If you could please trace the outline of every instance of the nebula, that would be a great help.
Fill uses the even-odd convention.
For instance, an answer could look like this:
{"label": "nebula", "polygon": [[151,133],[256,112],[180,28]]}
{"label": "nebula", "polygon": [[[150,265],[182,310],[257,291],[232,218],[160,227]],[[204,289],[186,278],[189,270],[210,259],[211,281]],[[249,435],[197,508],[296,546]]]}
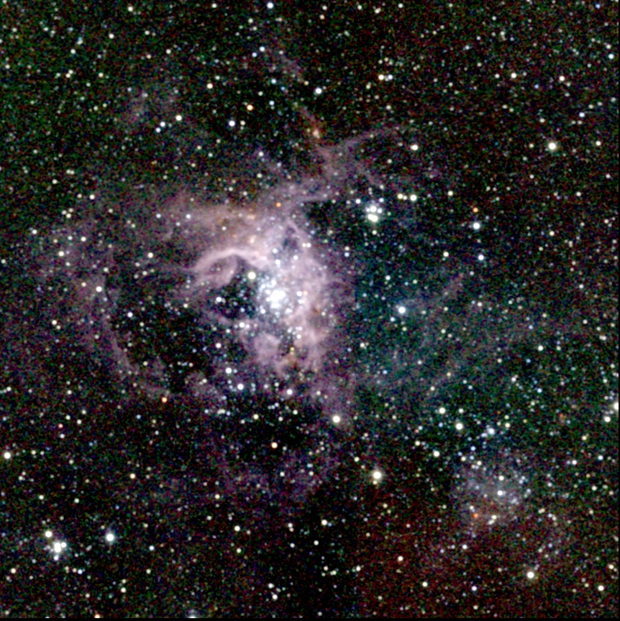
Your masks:
{"label": "nebula", "polygon": [[455,497],[460,507],[467,531],[474,535],[491,530],[498,525],[504,526],[518,519],[526,511],[523,506],[532,494],[530,478],[524,473],[525,469],[524,459],[502,454],[496,461],[477,458],[462,471],[463,483],[456,488]]}
{"label": "nebula", "polygon": [[[254,174],[265,158],[238,171],[238,180],[252,190],[228,197],[181,183],[159,187],[136,186],[118,193],[104,192],[87,200],[76,223],[41,236],[35,271],[41,291],[48,291],[46,312],[56,331],[81,347],[106,378],[112,394],[101,399],[116,400],[139,421],[143,411],[164,406],[172,420],[191,417],[198,431],[194,446],[205,461],[194,466],[214,468],[217,483],[258,515],[277,495],[279,511],[284,515],[318,489],[338,466],[340,446],[356,414],[355,391],[362,376],[355,362],[357,262],[347,242],[357,231],[373,234],[364,204],[381,204],[381,218],[397,205],[388,198],[408,185],[415,171],[425,180],[425,163],[412,161],[404,133],[392,130],[355,137],[334,145],[317,144],[308,167],[252,185],[247,170]],[[400,153],[400,168],[394,169],[395,153]],[[259,465],[255,455],[270,454]]]}
{"label": "nebula", "polygon": [[[190,280],[181,294],[206,323],[213,319],[228,327],[256,364],[269,369],[281,378],[293,370],[300,372],[319,372],[323,364],[323,358],[332,329],[338,321],[337,316],[338,306],[343,301],[335,298],[335,290],[342,292],[344,286],[316,250],[308,230],[280,207],[262,214],[247,214],[240,210],[230,215],[225,224],[217,220],[218,230],[196,262],[189,268]],[[235,285],[247,291],[247,300],[232,317],[219,313],[217,308],[224,303],[224,297],[218,293]],[[201,219],[201,223],[213,224],[207,212]]]}
{"label": "nebula", "polygon": [[[157,356],[134,355],[140,348],[131,347],[132,352],[125,362],[150,390],[204,394],[205,385],[232,392],[274,390],[279,393],[297,394],[301,386],[318,385],[327,367],[333,364],[333,355],[327,363],[326,357],[336,346],[336,335],[342,324],[346,308],[351,306],[351,284],[339,254],[316,237],[303,209],[307,203],[322,201],[328,192],[307,194],[307,181],[260,193],[253,202],[241,205],[212,204],[182,192],[172,198],[167,206],[155,215],[155,234],[139,242],[142,254],[146,254],[152,264],[140,273],[126,275],[120,279],[132,284],[123,304],[117,306],[113,322],[116,333],[135,342],[135,332],[143,332],[138,316],[144,313],[145,300],[158,310],[153,313],[171,326],[165,352],[155,340],[152,344]],[[177,259],[163,263],[156,258],[163,248]],[[154,382],[153,368],[164,370]]]}
{"label": "nebula", "polygon": [[272,180],[236,200],[181,185],[150,189],[142,185],[117,197],[103,194],[84,208],[84,217],[74,226],[56,230],[45,239],[38,270],[43,287],[62,281],[62,300],[68,311],[62,322],[72,324],[73,335],[115,372],[127,390],[142,392],[158,397],[171,394],[205,395],[264,390],[282,395],[302,395],[323,402],[331,393],[337,402],[321,408],[345,421],[346,384],[354,377],[345,366],[348,325],[354,302],[355,264],[345,244],[333,243],[333,229],[345,230],[366,219],[364,205],[404,189],[417,169],[420,178],[426,178],[424,162],[412,159],[404,132],[394,129],[358,136],[330,146],[316,144],[313,164],[279,181]]}

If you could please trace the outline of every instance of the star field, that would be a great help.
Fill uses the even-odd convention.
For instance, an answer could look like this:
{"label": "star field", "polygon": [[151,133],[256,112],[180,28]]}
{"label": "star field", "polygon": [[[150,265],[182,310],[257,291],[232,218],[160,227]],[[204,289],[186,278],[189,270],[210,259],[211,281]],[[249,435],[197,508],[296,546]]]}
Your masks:
{"label": "star field", "polygon": [[5,3],[0,20],[0,130],[4,156],[0,165],[0,350],[0,612],[1,616],[250,616],[255,617],[616,616],[618,612],[618,492],[617,3],[483,4],[214,2],[56,3]]}

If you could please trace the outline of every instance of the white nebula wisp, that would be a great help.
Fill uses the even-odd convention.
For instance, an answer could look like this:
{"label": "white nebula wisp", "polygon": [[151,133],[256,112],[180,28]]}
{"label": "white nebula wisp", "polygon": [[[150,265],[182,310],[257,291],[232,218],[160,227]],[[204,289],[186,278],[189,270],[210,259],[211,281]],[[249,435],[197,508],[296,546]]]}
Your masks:
{"label": "white nebula wisp", "polygon": [[500,454],[499,458],[484,460],[480,459],[464,467],[462,473],[462,482],[455,490],[461,509],[464,522],[469,532],[473,535],[488,531],[497,526],[506,525],[515,520],[525,511],[532,493],[528,479],[523,470],[528,468],[522,459],[506,454]]}

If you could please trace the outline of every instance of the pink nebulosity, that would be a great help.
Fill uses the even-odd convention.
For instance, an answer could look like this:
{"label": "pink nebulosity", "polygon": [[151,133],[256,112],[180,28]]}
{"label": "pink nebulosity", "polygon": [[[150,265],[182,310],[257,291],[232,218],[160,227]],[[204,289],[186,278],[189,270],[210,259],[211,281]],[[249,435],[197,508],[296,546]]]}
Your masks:
{"label": "pink nebulosity", "polygon": [[[313,240],[306,228],[296,222],[294,218],[281,207],[259,215],[240,210],[232,212],[233,223],[215,225],[220,230],[209,236],[209,244],[190,269],[193,279],[190,289],[191,298],[199,303],[201,297],[227,286],[237,277],[255,288],[255,316],[242,315],[231,326],[235,334],[258,363],[269,366],[280,376],[288,368],[294,367],[306,371],[318,371],[335,319],[333,315],[335,303],[331,298],[335,277],[317,254]],[[213,222],[204,214],[201,221],[213,228]]]}

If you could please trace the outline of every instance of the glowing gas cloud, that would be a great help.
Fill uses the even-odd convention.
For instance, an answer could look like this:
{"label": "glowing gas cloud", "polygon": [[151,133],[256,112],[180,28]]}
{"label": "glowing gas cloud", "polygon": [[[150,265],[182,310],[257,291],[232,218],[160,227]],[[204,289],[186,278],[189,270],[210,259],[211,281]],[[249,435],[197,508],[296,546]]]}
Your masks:
{"label": "glowing gas cloud", "polygon": [[[204,251],[189,270],[192,277],[186,293],[193,304],[200,310],[200,300],[213,296],[236,281],[251,292],[248,308],[241,311],[234,321],[221,318],[259,363],[268,365],[279,374],[290,368],[318,371],[331,329],[336,321],[334,315],[336,302],[332,298],[336,277],[321,260],[309,231],[281,206],[259,214],[239,210],[229,213],[226,219],[212,218],[213,214],[204,214],[198,226],[215,228]],[[205,320],[213,316],[210,308],[202,314]]]}
{"label": "glowing gas cloud", "polygon": [[[109,368],[114,370],[128,391],[158,396],[181,393],[205,402],[207,411],[216,413],[232,394],[268,394],[270,399],[310,399],[328,419],[346,425],[356,373],[349,359],[352,349],[348,327],[354,305],[355,263],[347,246],[329,237],[331,228],[342,230],[357,220],[362,228],[370,226],[363,206],[372,199],[387,207],[384,196],[397,196],[412,184],[412,170],[425,179],[425,166],[412,158],[406,133],[397,129],[361,135],[333,145],[315,144],[312,162],[304,169],[254,184],[245,195],[214,192],[178,182],[174,189],[139,186],[120,195],[97,198],[97,208],[74,227],[50,234],[40,272],[43,281],[62,279],[67,322],[72,324],[72,336],[78,339]],[[236,184],[252,184],[239,169]],[[400,209],[393,200],[390,208]]]}

